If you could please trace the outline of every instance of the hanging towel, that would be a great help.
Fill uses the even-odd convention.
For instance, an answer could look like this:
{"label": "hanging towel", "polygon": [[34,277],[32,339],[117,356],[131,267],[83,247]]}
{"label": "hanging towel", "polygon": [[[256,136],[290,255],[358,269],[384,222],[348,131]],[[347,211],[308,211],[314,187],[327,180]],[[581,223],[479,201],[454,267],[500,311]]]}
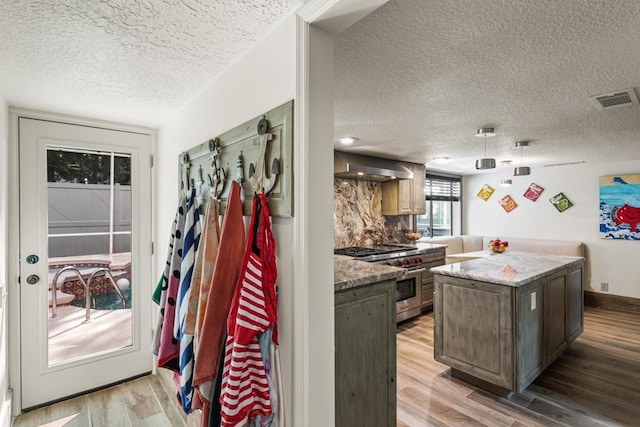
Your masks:
{"label": "hanging towel", "polygon": [[244,426],[249,420],[257,416],[267,417],[273,413],[270,399],[269,384],[257,337],[270,327],[274,328],[272,339],[277,345],[277,310],[275,292],[275,281],[277,276],[275,254],[275,242],[271,232],[270,217],[265,194],[256,194],[254,198],[253,209],[241,275],[235,289],[234,297],[227,321],[227,336],[221,395],[221,407],[222,427]]}
{"label": "hanging towel", "polygon": [[167,276],[164,275],[164,272],[163,274],[160,278],[156,286],[152,295],[152,301],[156,303],[158,305],[160,305],[160,301],[164,280]]}
{"label": "hanging towel", "polygon": [[[164,294],[161,298],[161,304],[159,321],[162,326],[157,329],[160,333],[160,340],[158,352],[157,366],[169,369],[176,372],[180,370],[178,361],[179,351],[179,343],[177,339],[173,334],[177,296],[179,284],[181,278],[182,244],[185,223],[186,201],[183,197],[180,202],[177,215],[178,219],[175,230],[172,248],[171,260],[168,271],[170,272]],[[162,305],[163,300],[166,303]]]}
{"label": "hanging towel", "polygon": [[196,253],[198,249],[201,231],[195,188],[191,192],[185,217],[185,231],[182,250],[181,277],[177,295],[175,320],[174,325],[174,336],[179,342],[179,369],[180,385],[179,394],[183,411],[187,414],[191,413],[193,392],[192,384],[194,355],[193,350],[193,335],[185,333],[184,328],[188,304],[191,281],[195,264]]}
{"label": "hanging towel", "polygon": [[220,229],[219,222],[218,201],[209,197],[203,219],[202,232],[191,284],[185,323],[184,332],[195,336],[194,349],[198,348],[197,347],[201,322],[198,322],[198,312],[202,299],[208,297],[209,289],[218,250]]}
{"label": "hanging towel", "polygon": [[152,341],[152,353],[157,356],[160,344],[160,340],[162,325],[164,318],[164,314],[166,302],[166,293],[168,286],[168,281],[171,274],[171,262],[173,257],[175,236],[180,214],[179,209],[181,205],[182,201],[180,201],[172,224],[171,235],[169,241],[168,250],[165,267],[158,283],[152,299],[159,307],[157,322]]}
{"label": "hanging towel", "polygon": [[202,426],[206,426],[210,404],[209,397],[212,393],[213,382],[215,378],[218,365],[218,356],[224,347],[224,336],[226,332],[226,321],[236,284],[241,270],[245,243],[245,235],[240,194],[240,184],[233,181],[230,188],[222,225],[217,258],[215,264],[208,297],[203,319],[195,361],[193,383],[196,388],[193,405],[193,409],[203,409]]}

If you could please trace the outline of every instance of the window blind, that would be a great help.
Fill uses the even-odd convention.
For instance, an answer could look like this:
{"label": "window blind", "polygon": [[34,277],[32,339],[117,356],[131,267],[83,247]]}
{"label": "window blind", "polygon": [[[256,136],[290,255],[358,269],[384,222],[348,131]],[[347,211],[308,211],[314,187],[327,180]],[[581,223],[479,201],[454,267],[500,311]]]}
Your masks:
{"label": "window blind", "polygon": [[425,192],[426,200],[441,201],[460,201],[461,183],[460,178],[447,177],[427,174],[425,186]]}

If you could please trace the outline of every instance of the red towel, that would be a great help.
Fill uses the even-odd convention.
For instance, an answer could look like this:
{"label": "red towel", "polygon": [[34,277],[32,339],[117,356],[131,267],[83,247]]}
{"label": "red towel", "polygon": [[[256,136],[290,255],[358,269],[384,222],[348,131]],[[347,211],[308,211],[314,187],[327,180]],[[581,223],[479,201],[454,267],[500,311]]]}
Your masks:
{"label": "red towel", "polygon": [[272,414],[269,385],[257,337],[268,328],[273,327],[273,342],[277,344],[277,310],[275,292],[275,284],[277,273],[275,254],[275,241],[271,232],[269,212],[265,194],[255,194],[254,202],[245,257],[240,279],[236,287],[234,297],[227,321],[227,335],[223,377],[220,396],[222,427],[232,427],[243,425],[257,415],[268,416]]}

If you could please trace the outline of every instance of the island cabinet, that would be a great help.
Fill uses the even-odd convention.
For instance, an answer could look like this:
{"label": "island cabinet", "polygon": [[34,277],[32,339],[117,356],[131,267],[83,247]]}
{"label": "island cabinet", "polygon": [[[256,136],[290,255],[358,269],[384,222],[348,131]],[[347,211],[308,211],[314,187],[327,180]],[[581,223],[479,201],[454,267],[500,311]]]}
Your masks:
{"label": "island cabinet", "polygon": [[424,191],[426,178],[424,165],[408,163],[401,164],[413,172],[413,179],[407,179],[387,181],[382,184],[382,215],[417,215],[426,213],[425,193]]}
{"label": "island cabinet", "polygon": [[335,317],[336,427],[374,426],[387,427],[396,426],[396,338],[395,279],[335,292]]}
{"label": "island cabinet", "polygon": [[[489,260],[476,260],[435,268],[434,333],[434,355],[436,360],[451,367],[452,375],[497,394],[508,395],[521,392],[583,332],[583,259],[576,257],[537,257],[531,254],[521,256],[493,258]],[[540,265],[539,269],[532,271],[527,262]]]}

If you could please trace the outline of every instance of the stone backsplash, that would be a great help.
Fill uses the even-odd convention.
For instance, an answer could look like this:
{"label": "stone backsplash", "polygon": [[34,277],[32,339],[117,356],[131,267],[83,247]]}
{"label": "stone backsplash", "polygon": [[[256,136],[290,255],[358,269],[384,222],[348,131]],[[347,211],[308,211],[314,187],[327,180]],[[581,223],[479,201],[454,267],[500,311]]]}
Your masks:
{"label": "stone backsplash", "polygon": [[400,216],[382,216],[382,186],[380,182],[343,179],[335,178],[334,183],[334,239],[336,248],[359,245],[358,246],[388,243],[407,243],[400,230],[410,228],[410,216],[406,215]]}

